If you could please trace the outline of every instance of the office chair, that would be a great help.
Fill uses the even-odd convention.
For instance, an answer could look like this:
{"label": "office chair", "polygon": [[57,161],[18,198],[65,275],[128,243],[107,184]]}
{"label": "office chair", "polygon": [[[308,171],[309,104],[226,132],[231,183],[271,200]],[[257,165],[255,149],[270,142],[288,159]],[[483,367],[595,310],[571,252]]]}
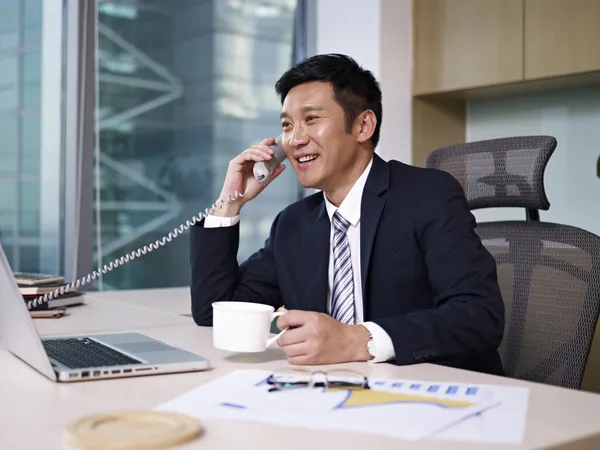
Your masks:
{"label": "office chair", "polygon": [[484,245],[497,261],[498,279],[506,310],[505,334],[499,350],[506,374],[510,377],[571,388],[580,389],[600,309],[600,236],[573,226],[540,221],[539,210],[548,210],[550,206],[544,187],[544,170],[558,142],[552,136],[526,136],[486,140],[441,148],[431,153],[426,160],[426,167],[447,171],[455,177],[463,187],[470,209],[505,207],[525,208],[524,220],[513,220],[478,223],[476,230]]}

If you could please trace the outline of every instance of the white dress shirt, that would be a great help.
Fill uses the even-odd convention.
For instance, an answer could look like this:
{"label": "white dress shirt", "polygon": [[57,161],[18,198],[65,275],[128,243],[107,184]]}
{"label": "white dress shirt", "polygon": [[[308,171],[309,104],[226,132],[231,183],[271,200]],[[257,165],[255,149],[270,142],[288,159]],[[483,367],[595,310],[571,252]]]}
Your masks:
{"label": "white dress shirt", "polygon": [[[372,348],[375,356],[369,361],[374,362],[383,362],[394,358],[395,354],[391,338],[380,326],[372,322],[364,322],[363,299],[362,292],[360,254],[360,221],[362,197],[364,186],[373,162],[372,158],[368,166],[355,183],[338,209],[329,201],[323,192],[328,216],[333,227],[332,217],[336,210],[351,224],[347,231],[350,247],[353,275],[354,289],[355,323],[361,324],[367,328],[373,339]],[[208,215],[203,223],[206,228],[233,226],[239,221],[239,215],[234,217],[220,217]],[[330,248],[328,274],[327,303],[327,311],[331,314],[331,304],[333,280],[333,249],[332,240],[335,232],[332,227],[330,234]]]}

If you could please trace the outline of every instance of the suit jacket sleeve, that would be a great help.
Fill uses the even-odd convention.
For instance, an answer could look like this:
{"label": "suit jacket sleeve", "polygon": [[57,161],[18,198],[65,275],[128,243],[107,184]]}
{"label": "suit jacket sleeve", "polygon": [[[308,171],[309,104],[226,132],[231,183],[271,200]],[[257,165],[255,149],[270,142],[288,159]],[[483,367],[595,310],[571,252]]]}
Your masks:
{"label": "suit jacket sleeve", "polygon": [[426,360],[433,362],[490,352],[497,349],[502,339],[504,327],[504,306],[497,280],[496,263],[475,232],[476,222],[469,209],[461,186],[451,175],[437,170],[432,177],[435,181],[424,188],[419,204],[420,212],[416,230],[418,242],[424,255],[427,273],[434,295],[434,308],[415,311],[402,316],[391,317],[375,320],[392,338],[397,364],[415,363],[424,356]]}
{"label": "suit jacket sleeve", "polygon": [[192,303],[192,315],[195,322],[202,326],[212,326],[212,303],[219,301],[239,301],[269,304],[276,308],[282,305],[273,250],[273,245],[278,220],[278,216],[273,223],[270,235],[262,249],[255,253],[239,266],[237,256],[239,245],[239,223],[228,227],[206,228],[202,222],[190,228],[191,299]]}

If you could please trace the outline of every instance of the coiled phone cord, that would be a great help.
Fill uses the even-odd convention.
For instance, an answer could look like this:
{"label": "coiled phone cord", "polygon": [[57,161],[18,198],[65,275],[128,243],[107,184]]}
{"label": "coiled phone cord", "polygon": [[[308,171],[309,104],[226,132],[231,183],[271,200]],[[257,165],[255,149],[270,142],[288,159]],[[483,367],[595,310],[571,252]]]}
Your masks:
{"label": "coiled phone cord", "polygon": [[27,309],[40,305],[73,289],[84,285],[96,279],[100,274],[104,274],[120,266],[141,256],[160,248],[170,242],[192,226],[214,213],[217,209],[221,209],[225,206],[238,199],[246,196],[249,189],[257,181],[253,180],[246,189],[244,193],[236,192],[232,195],[228,195],[227,200],[221,200],[197,215],[186,221],[167,235],[145,246],[133,251],[128,254],[114,260],[91,273],[71,283],[65,285],[55,290],[28,302]]}

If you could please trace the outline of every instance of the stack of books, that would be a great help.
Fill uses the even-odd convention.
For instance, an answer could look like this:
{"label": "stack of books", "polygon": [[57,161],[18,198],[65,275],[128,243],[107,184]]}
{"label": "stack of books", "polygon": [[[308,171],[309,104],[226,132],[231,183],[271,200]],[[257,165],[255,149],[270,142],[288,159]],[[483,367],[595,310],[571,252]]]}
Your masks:
{"label": "stack of books", "polygon": [[[64,277],[60,276],[39,273],[19,272],[15,272],[14,275],[19,287],[21,293],[26,303],[46,294],[54,291],[66,285]],[[70,306],[84,304],[84,295],[73,288],[63,294],[58,294],[53,298],[42,304],[32,307],[30,311],[36,311],[67,307]]]}

